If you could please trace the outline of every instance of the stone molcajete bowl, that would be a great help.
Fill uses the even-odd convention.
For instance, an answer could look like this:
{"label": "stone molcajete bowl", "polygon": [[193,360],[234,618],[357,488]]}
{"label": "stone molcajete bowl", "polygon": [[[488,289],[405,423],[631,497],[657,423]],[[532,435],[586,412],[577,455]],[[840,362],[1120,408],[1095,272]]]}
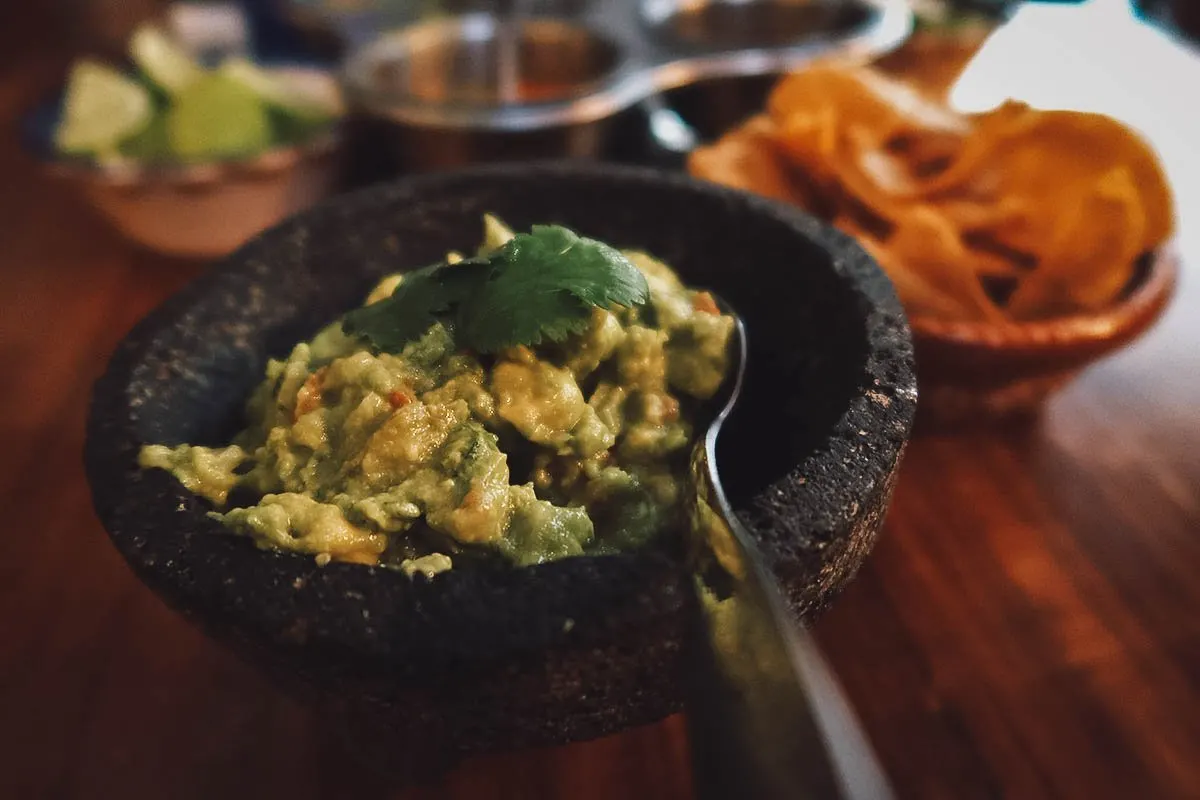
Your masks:
{"label": "stone molcajete bowl", "polygon": [[465,753],[565,743],[657,720],[679,709],[680,648],[687,591],[678,561],[663,552],[574,558],[525,569],[453,570],[430,581],[383,569],[336,563],[319,568],[310,556],[262,551],[205,517],[206,502],[189,494],[164,471],[139,471],[135,458],[142,443],[223,443],[241,424],[243,403],[267,361],[361,300],[378,277],[395,269],[429,264],[480,239],[482,213],[494,211],[517,228],[553,221],[616,245],[645,249],[673,264],[690,284],[714,288],[744,316],[750,344],[745,392],[721,436],[717,465],[740,517],[759,540],[797,615],[807,618],[824,608],[854,574],[875,540],[912,422],[916,395],[909,330],[888,280],[852,239],[796,211],[735,191],[646,170],[563,164],[521,164],[421,177],[336,198],[265,232],[165,303],[127,335],[95,389],[87,433],[86,466],[98,515],[137,575],[173,607],[308,701],[375,763],[397,773],[441,768]]}

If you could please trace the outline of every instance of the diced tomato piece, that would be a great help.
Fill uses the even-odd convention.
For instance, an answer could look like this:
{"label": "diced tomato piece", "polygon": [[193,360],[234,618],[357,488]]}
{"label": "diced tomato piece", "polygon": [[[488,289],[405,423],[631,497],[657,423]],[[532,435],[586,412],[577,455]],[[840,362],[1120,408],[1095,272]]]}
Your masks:
{"label": "diced tomato piece", "polygon": [[406,387],[392,391],[389,395],[389,402],[393,408],[398,409],[411,403],[415,400],[415,396]]}
{"label": "diced tomato piece", "polygon": [[708,292],[701,291],[696,293],[693,298],[693,307],[695,311],[703,313],[718,315],[720,311],[712,295]]}
{"label": "diced tomato piece", "polygon": [[315,410],[321,406],[321,396],[323,381],[327,368],[323,366],[308,377],[297,392],[296,402],[293,415],[294,421]]}

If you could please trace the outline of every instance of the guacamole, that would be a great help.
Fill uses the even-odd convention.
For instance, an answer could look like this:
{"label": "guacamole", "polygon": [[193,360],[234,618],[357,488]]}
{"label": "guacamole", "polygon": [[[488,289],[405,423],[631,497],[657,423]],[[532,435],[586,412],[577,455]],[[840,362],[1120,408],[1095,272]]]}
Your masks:
{"label": "guacamole", "polygon": [[[644,277],[650,301],[639,307],[592,308],[577,333],[532,345],[509,346],[483,355],[455,345],[453,326],[437,321],[396,352],[384,352],[347,333],[339,319],[267,366],[265,378],[247,403],[248,426],[226,447],[146,445],[139,456],[142,467],[169,470],[187,489],[213,503],[212,517],[264,547],[313,554],[321,565],[333,560],[387,566],[428,576],[479,559],[500,559],[521,566],[586,553],[608,553],[643,547],[684,516],[679,493],[686,480],[696,407],[717,390],[726,376],[733,319],[719,311],[710,294],[685,287],[670,267],[642,252],[622,252]],[[501,222],[488,217],[480,255],[500,249],[514,235]],[[406,279],[398,273],[382,280],[366,299],[366,306],[390,297]]]}

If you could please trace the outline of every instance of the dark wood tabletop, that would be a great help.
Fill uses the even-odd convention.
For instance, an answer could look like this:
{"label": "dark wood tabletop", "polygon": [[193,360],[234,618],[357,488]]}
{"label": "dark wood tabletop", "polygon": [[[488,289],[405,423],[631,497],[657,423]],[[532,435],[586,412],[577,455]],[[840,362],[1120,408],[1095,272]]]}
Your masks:
{"label": "dark wood tabletop", "polygon": [[[1183,275],[1177,300],[1149,336],[1091,369],[1050,403],[1039,421],[1021,428],[917,437],[910,446],[883,537],[857,578],[816,629],[902,798],[1200,798],[1200,323],[1196,265],[1200,263],[1200,240],[1186,225],[1200,181],[1200,170],[1185,160],[1167,164],[1180,196]],[[35,45],[17,43],[0,57],[0,277],[0,386],[0,505],[5,513],[0,549],[0,798],[130,798],[575,798],[653,797],[662,800],[691,798],[686,738],[680,717],[608,738],[552,750],[497,755],[468,761],[437,785],[393,792],[362,776],[362,769],[328,741],[309,713],[163,606],[127,569],[94,518],[81,464],[84,414],[90,388],[119,337],[142,315],[201,268],[147,254],[120,240],[71,190],[46,179],[18,149],[11,121],[17,110],[61,76],[62,60]]]}

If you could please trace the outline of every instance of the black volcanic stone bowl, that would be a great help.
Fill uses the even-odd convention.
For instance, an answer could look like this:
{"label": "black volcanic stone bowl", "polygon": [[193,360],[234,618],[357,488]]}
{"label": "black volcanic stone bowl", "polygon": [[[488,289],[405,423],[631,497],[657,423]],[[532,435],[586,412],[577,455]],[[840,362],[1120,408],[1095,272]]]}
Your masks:
{"label": "black volcanic stone bowl", "polygon": [[731,499],[783,583],[796,614],[807,618],[825,607],[854,574],[875,540],[912,422],[916,395],[909,330],[893,291],[880,269],[847,236],[784,206],[680,176],[610,166],[523,164],[426,176],[335,198],[261,235],[165,303],[130,332],[94,389],[85,456],[97,514],[138,576],[172,606],[317,706],[333,729],[352,735],[374,761],[397,773],[439,769],[465,753],[570,742],[654,721],[680,709],[679,658],[686,594],[677,562],[663,552],[575,558],[524,569],[454,570],[429,581],[382,569],[335,563],[319,568],[310,556],[261,551],[206,517],[207,503],[189,494],[164,471],[139,471],[135,458],[142,443],[223,443],[241,425],[244,401],[267,362],[360,301],[384,273],[433,262],[479,240],[483,212],[495,212],[517,228],[554,221],[615,245],[645,249],[672,264],[690,284],[713,288],[745,317],[749,346],[746,392],[721,436],[718,464]]}

